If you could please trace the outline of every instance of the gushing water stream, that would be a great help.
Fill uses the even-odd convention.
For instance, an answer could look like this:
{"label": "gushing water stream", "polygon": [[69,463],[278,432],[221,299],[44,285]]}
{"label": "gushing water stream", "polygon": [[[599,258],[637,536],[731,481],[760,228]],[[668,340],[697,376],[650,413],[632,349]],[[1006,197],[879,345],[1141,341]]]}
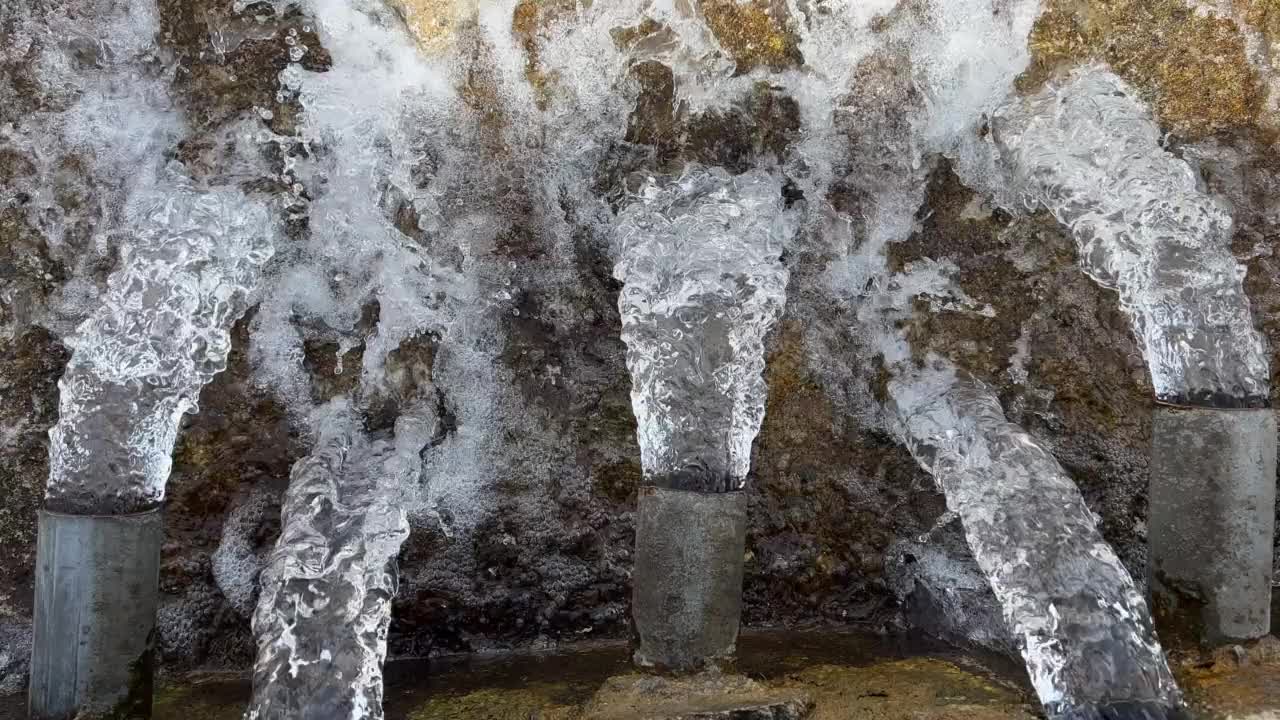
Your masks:
{"label": "gushing water stream", "polygon": [[1269,356],[1264,338],[1255,327],[1243,286],[1245,268],[1230,254],[1232,219],[1224,205],[1201,190],[1194,169],[1162,147],[1160,128],[1130,86],[1103,66],[1087,66],[1076,71],[1068,80],[1000,109],[991,124],[1001,160],[1013,180],[1013,188],[1029,206],[1044,206],[1070,230],[1077,243],[1081,267],[1099,284],[1117,291],[1145,354],[1157,399],[1167,402],[1218,407],[1259,407],[1269,402]]}
{"label": "gushing water stream", "polygon": [[[33,7],[17,10],[32,29],[16,34],[47,86],[48,99],[36,123],[0,128],[0,138],[33,151],[43,171],[25,191],[31,223],[45,232],[53,252],[80,269],[92,263],[94,253],[116,252],[119,258],[103,292],[74,283],[65,288],[55,313],[83,319],[68,342],[75,350],[60,383],[59,420],[50,433],[50,466],[46,500],[48,509],[66,512],[112,514],[152,509],[163,501],[181,415],[194,411],[201,388],[226,365],[232,324],[244,312],[266,262],[271,258],[276,229],[264,202],[250,198],[234,186],[235,171],[212,186],[192,179],[184,167],[163,157],[184,131],[185,117],[169,96],[164,77],[147,68],[155,59],[158,18],[154,3],[121,4],[93,1],[78,9]],[[79,203],[54,202],[54,189],[38,181],[70,158],[85,171],[70,187],[104,187]],[[86,226],[93,228],[92,253],[76,247]]]}
{"label": "gushing water stream", "polygon": [[[300,311],[344,348],[362,344],[361,367],[338,370],[359,374],[359,401],[391,392],[385,368],[389,356],[408,341],[431,333],[452,340],[460,300],[482,313],[487,304],[477,295],[475,279],[461,273],[471,246],[493,228],[486,216],[448,213],[440,204],[459,160],[439,135],[446,112],[461,112],[447,70],[422,55],[391,8],[381,3],[315,0],[306,6],[334,61],[325,73],[306,70],[301,61],[312,50],[295,38],[289,66],[280,74],[281,92],[296,94],[302,109],[296,136],[275,141],[308,149],[285,163],[284,176],[293,189],[294,211],[309,218],[308,242],[288,272],[281,274],[255,320],[254,363],[275,392],[293,407],[310,404],[310,388],[301,363],[303,337],[291,323]],[[438,429],[433,390],[412,395],[399,399],[392,436],[370,436],[363,427],[365,409],[342,397],[311,411],[305,420],[315,438],[311,453],[294,466],[283,503],[281,535],[259,581],[262,592],[252,619],[257,648],[249,720],[300,718],[382,718],[382,672],[397,581],[395,558],[409,532],[408,513],[423,504],[418,481],[426,469],[443,470],[445,483],[475,466],[474,447],[457,448],[427,464],[422,455]],[[355,327],[367,307],[376,307],[376,326],[368,337],[358,337]],[[483,417],[483,394],[476,413],[461,407],[463,423]],[[440,243],[436,253],[426,251],[411,235]],[[485,376],[487,358],[463,377]],[[440,258],[461,246],[464,258]]]}
{"label": "gushing water stream", "polygon": [[260,580],[262,591],[252,623],[259,648],[254,670],[254,693],[246,720],[370,719],[382,718],[382,675],[392,603],[397,587],[395,557],[410,531],[406,517],[407,493],[417,486],[422,466],[421,453],[436,432],[436,418],[429,411],[407,412],[397,420],[393,438],[370,438],[362,431],[358,414],[344,398],[316,410],[317,438],[313,452],[294,467],[281,514],[281,536]]}
{"label": "gushing water stream", "polygon": [[1049,717],[1086,720],[1108,717],[1163,718],[1180,704],[1182,698],[1157,641],[1143,595],[1103,536],[1075,484],[1050,453],[1019,427],[1007,421],[993,391],[979,382],[958,377],[946,366],[902,373],[888,385],[906,443],[917,461],[933,475],[946,496],[948,509],[959,517],[971,550],[1001,604],[1006,622],[1016,639],[1035,690]]}
{"label": "gushing water stream", "polygon": [[127,213],[132,237],[121,248],[121,269],[112,274],[101,307],[77,330],[76,350],[60,383],[59,421],[51,432],[50,471],[46,502],[53,509],[88,513],[119,513],[151,508],[162,502],[181,415],[194,410],[201,387],[225,367],[230,347],[230,326],[243,313],[262,266],[272,255],[272,223],[265,209],[234,189],[201,190],[176,172],[157,179],[157,186],[134,195]]}
{"label": "gushing water stream", "polygon": [[[22,208],[29,224],[43,233],[49,253],[83,274],[49,305],[55,326],[81,322],[63,338],[74,351],[59,382],[58,420],[49,433],[49,476],[39,521],[29,704],[32,717],[149,716],[163,504],[182,415],[195,410],[202,388],[227,365],[233,324],[243,315],[275,248],[276,226],[267,201],[248,197],[239,184],[256,176],[240,162],[249,154],[242,135],[231,132],[220,142],[221,173],[207,173],[174,159],[188,119],[171,97],[164,53],[155,43],[159,25],[155,2],[12,3],[1,13],[6,39],[12,37],[24,58],[44,95],[35,118],[4,127],[0,139],[31,153],[39,173],[4,190],[9,208]],[[112,269],[104,287],[90,279],[97,264]]]}
{"label": "gushing water stream", "polygon": [[[932,357],[921,369],[901,328],[916,297],[942,301],[954,312],[985,313],[954,284],[945,265],[926,261],[894,273],[887,262],[889,244],[907,239],[914,230],[930,154],[947,154],[961,173],[979,187],[1000,174],[978,130],[984,118],[1004,104],[1012,91],[1012,80],[1025,64],[1024,42],[1036,10],[1034,3],[1016,3],[1004,13],[974,2],[937,4],[921,21],[936,32],[924,33],[912,24],[890,26],[901,43],[884,66],[865,61],[866,77],[847,77],[856,98],[865,93],[864,105],[839,103],[838,88],[809,80],[800,84],[797,96],[805,108],[805,138],[797,145],[816,188],[805,187],[813,230],[849,248],[828,270],[834,292],[847,295],[860,323],[851,330],[879,357],[893,379],[888,387],[892,408],[888,422],[945,493],[949,510],[959,517],[974,558],[994,590],[1044,708],[1053,717],[1103,717],[1132,711],[1134,717],[1161,717],[1179,707],[1180,696],[1152,630],[1150,616],[1135,583],[1101,535],[1075,484],[1046,449],[1004,418],[996,398],[981,386],[958,381],[944,361]],[[817,15],[803,26],[805,56],[827,64],[826,75],[839,79],[844,38],[851,35],[838,18]],[[823,203],[826,171],[838,178],[841,167],[852,168],[840,181],[872,199],[860,218],[849,218]],[[908,72],[913,82],[897,80]]]}
{"label": "gushing water stream", "polygon": [[[946,495],[949,510],[959,516],[972,553],[994,590],[1046,711],[1053,717],[1160,717],[1177,712],[1181,698],[1153,633],[1148,610],[1134,582],[1105,541],[1074,483],[1047,451],[1004,417],[994,396],[979,385],[958,381],[945,363],[932,357],[934,371],[919,368],[899,324],[915,297],[943,298],[955,312],[985,312],[953,284],[945,266],[926,261],[893,273],[886,260],[889,243],[907,239],[913,231],[930,155],[945,154],[974,186],[985,187],[1001,174],[977,128],[1012,94],[1012,80],[1026,64],[1025,39],[1037,11],[1036,3],[1017,3],[998,9],[977,1],[933,4],[918,23],[889,23],[887,34],[899,42],[884,49],[881,63],[871,62],[875,51],[847,49],[846,39],[867,21],[850,8],[831,15],[806,16],[800,48],[827,82],[808,79],[795,84],[805,123],[796,173],[808,199],[812,231],[830,236],[836,248],[845,233],[850,239],[847,254],[832,264],[828,274],[835,292],[849,295],[860,324],[852,329],[879,357],[894,379],[888,385],[893,408],[889,422]],[[837,180],[869,197],[856,234],[854,220],[822,202],[830,183]],[[864,74],[844,69],[849,57],[863,58]],[[1056,137],[1044,147],[1055,149],[1071,144]],[[846,83],[852,88],[853,103],[839,96]]]}
{"label": "gushing water stream", "polygon": [[761,170],[734,177],[721,170],[694,166],[673,180],[647,179],[618,219],[615,234],[618,257],[614,275],[624,283],[619,300],[642,459],[646,477],[663,486],[715,492],[742,489],[749,468],[751,445],[765,415],[764,337],[783,310],[788,272],[779,259],[790,230],[783,206],[780,180]]}

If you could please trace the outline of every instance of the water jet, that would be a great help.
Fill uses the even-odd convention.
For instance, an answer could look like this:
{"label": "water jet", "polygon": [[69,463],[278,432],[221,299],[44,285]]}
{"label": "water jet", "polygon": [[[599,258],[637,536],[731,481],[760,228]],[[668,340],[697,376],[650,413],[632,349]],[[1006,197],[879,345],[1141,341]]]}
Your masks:
{"label": "water jet", "polygon": [[617,258],[614,275],[624,283],[619,300],[645,479],[638,500],[633,612],[639,644],[634,658],[639,665],[685,673],[713,666],[732,657],[739,621],[746,524],[744,494],[752,444],[764,415],[764,338],[783,308],[788,273],[781,262],[782,244],[789,233],[780,180],[761,170],[733,176],[722,170],[690,166],[676,178],[649,177],[618,216],[614,230]]}
{"label": "water jet", "polygon": [[339,398],[317,409],[312,420],[317,432],[314,450],[294,466],[281,512],[282,531],[260,580],[261,593],[252,622],[258,650],[254,666],[253,695],[245,720],[291,720],[374,719],[382,717],[382,674],[392,602],[398,586],[396,555],[409,533],[404,493],[415,485],[421,470],[420,452],[435,433],[435,418],[429,411],[407,412],[396,421],[394,437],[370,437],[360,428],[360,416],[347,398]]}
{"label": "water jet", "polygon": [[1156,637],[1144,598],[1110,545],[1104,540],[1078,488],[1050,453],[1017,425],[1008,422],[994,393],[985,385],[941,364],[923,369],[902,371],[888,386],[904,440],[919,463],[933,475],[946,497],[948,509],[958,514],[971,550],[1002,606],[1005,620],[1015,637],[1037,695],[1050,718],[1182,718],[1182,698]]}
{"label": "water jet", "polygon": [[202,188],[170,168],[131,198],[127,221],[135,236],[122,248],[120,268],[111,275],[101,307],[79,327],[71,360],[60,382],[59,421],[50,432],[50,469],[39,533],[30,711],[37,720],[109,717],[119,703],[128,703],[130,717],[149,717],[153,638],[165,489],[181,416],[194,410],[201,387],[226,366],[231,326],[243,312],[262,265],[272,256],[270,222],[264,208],[230,188]]}
{"label": "water jet", "polygon": [[1270,367],[1267,343],[1254,324],[1243,282],[1245,271],[1231,253],[1233,219],[1224,204],[1203,191],[1194,168],[1162,147],[1160,128],[1131,87],[1104,66],[1087,66],[1031,97],[1001,109],[992,121],[992,135],[1016,188],[1029,205],[1045,207],[1073,234],[1083,270],[1104,287],[1116,290],[1146,359],[1154,394],[1148,530],[1150,590],[1155,609],[1168,635],[1210,644],[1259,637],[1269,632],[1274,529],[1276,426],[1270,406]]}

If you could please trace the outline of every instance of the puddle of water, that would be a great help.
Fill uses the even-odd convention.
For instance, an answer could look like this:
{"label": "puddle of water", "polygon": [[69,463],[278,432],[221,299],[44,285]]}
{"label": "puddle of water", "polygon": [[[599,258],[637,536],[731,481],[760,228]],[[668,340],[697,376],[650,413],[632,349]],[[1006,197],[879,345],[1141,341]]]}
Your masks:
{"label": "puddle of water", "polygon": [[[450,709],[469,718],[529,717],[523,702],[531,711],[548,706],[575,707],[587,701],[608,677],[631,672],[630,649],[625,640],[578,643],[543,652],[456,656],[424,660],[401,660],[390,663],[384,672],[386,720],[415,720],[432,716],[440,701],[468,696],[460,711],[452,702]],[[745,632],[739,642],[737,671],[759,680],[778,681],[818,666],[857,667],[904,659],[930,657],[947,660],[1016,696],[1026,696],[1026,675],[1014,661],[996,656],[981,657],[917,637],[886,637],[864,632],[759,630]],[[200,672],[162,682],[156,701],[154,720],[239,720],[251,696],[251,684],[247,672]],[[25,718],[24,697],[0,698],[0,718]],[[473,715],[467,707],[481,709]]]}

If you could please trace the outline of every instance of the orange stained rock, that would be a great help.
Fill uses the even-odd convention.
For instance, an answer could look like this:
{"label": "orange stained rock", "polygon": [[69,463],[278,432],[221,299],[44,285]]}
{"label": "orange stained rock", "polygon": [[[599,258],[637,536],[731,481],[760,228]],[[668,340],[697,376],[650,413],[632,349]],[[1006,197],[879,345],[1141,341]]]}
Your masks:
{"label": "orange stained rock", "polygon": [[405,20],[406,25],[427,53],[438,53],[449,47],[459,26],[476,15],[479,0],[389,0],[391,4]]}

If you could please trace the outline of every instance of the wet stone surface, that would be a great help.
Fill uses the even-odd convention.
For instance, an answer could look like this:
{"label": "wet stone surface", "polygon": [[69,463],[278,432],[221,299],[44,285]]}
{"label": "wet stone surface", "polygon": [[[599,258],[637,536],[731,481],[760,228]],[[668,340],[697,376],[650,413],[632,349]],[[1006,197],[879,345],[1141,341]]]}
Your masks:
{"label": "wet stone surface", "polygon": [[[987,665],[940,648],[857,634],[756,633],[742,638],[738,675],[705,676],[684,681],[634,675],[629,666],[627,646],[617,643],[585,643],[554,652],[443,661],[394,663],[388,668],[385,707],[388,720],[606,720],[722,717],[690,713],[768,707],[772,718],[917,720],[1030,720],[1035,717],[1017,680],[1016,669],[1003,664]],[[229,720],[240,717],[249,692],[247,679],[232,674],[195,673],[166,684],[157,695],[155,720]],[[7,700],[0,700],[0,713],[8,709]],[[735,718],[758,716],[724,715]]]}
{"label": "wet stone surface", "polygon": [[[996,659],[968,657],[945,648],[844,633],[752,633],[743,637],[738,671],[750,679],[697,681],[684,684],[695,690],[685,700],[710,687],[728,688],[783,702],[805,699],[812,704],[810,720],[1033,720],[1039,717],[1018,669]],[[584,643],[553,652],[464,659],[392,663],[387,672],[387,720],[579,720],[626,717],[637,703],[626,691],[646,684],[663,686],[669,699],[679,699],[681,683],[639,678],[631,673],[626,646],[615,643]],[[1267,720],[1280,711],[1275,702],[1280,673],[1280,641],[1269,638],[1257,643],[1224,649],[1210,655],[1183,658],[1174,664],[1196,720]],[[159,685],[155,706],[155,720],[235,720],[241,717],[250,693],[247,677],[234,673],[200,672],[172,677]],[[22,698],[0,698],[0,717],[22,717]]]}

